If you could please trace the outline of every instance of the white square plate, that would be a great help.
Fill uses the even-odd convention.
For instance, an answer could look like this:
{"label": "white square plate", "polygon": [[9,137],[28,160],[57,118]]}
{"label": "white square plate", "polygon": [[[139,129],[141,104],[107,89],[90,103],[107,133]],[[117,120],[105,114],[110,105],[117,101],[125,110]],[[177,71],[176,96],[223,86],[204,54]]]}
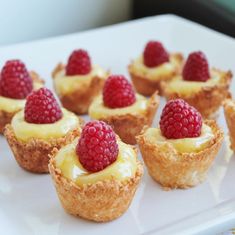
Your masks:
{"label": "white square plate", "polygon": [[[146,171],[140,186],[128,211],[120,218],[112,222],[98,224],[73,217],[65,213],[58,200],[53,184],[49,175],[39,175],[27,173],[17,165],[4,138],[0,136],[0,214],[1,234],[22,234],[27,235],[38,234],[42,235],[46,234],[61,235],[67,233],[72,234],[94,234],[99,235],[110,234],[114,235],[127,234],[181,234],[186,231],[190,233],[201,232],[216,225],[225,223],[235,218],[235,191],[234,187],[235,171],[235,158],[229,147],[227,136],[214,164],[210,169],[208,179],[202,184],[192,189],[184,190],[163,191],[160,186],[151,179]],[[148,18],[76,34],[0,48],[0,66],[8,59],[19,58],[26,63],[28,68],[36,70],[46,81],[46,85],[51,88],[51,71],[60,60],[66,60],[71,51],[76,48],[87,48],[94,62],[99,64],[105,68],[109,68],[114,73],[127,74],[127,66],[130,61],[141,53],[146,42],[151,39],[161,40],[169,51],[182,51],[186,57],[189,52],[200,49],[205,52],[211,65],[223,69],[235,69],[235,41],[228,37],[178,17],[170,15],[161,16]],[[222,111],[218,122],[227,134],[227,130]],[[231,91],[235,88],[234,82]],[[158,122],[157,116],[154,125]],[[162,98],[161,105],[165,102]]]}

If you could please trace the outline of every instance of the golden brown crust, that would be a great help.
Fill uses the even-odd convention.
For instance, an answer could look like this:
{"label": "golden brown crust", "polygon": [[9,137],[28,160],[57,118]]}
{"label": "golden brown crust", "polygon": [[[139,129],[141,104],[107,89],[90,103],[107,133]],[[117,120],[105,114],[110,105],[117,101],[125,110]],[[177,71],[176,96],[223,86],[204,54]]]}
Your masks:
{"label": "golden brown crust", "polygon": [[8,125],[11,121],[13,117],[18,111],[13,113],[7,112],[3,110],[0,110],[0,134],[3,134],[4,128],[6,125],[7,123]]}
{"label": "golden brown crust", "polygon": [[181,72],[183,60],[183,55],[180,53],[174,53],[172,55],[178,63],[178,65],[175,69],[170,75],[166,77],[166,76],[159,77],[159,78],[157,81],[151,80],[145,77],[141,76],[137,73],[133,67],[133,63],[128,66],[128,70],[132,80],[134,86],[137,92],[143,95],[148,96],[152,95],[155,91],[158,91],[160,95],[162,95],[161,82],[162,80],[167,81],[173,78],[173,77]]}
{"label": "golden brown crust", "polygon": [[138,185],[143,174],[143,167],[141,163],[137,160],[137,170],[135,176],[124,182],[113,179],[112,180],[100,181],[96,183],[88,185],[80,186],[77,185],[72,181],[64,177],[61,173],[60,169],[56,168],[55,161],[55,155],[58,150],[54,148],[50,161],[49,166],[49,170],[55,185],[59,198],[64,209],[70,214],[84,218],[90,220],[98,222],[105,222],[113,220],[121,216],[128,208],[133,198],[136,191]]}
{"label": "golden brown crust", "polygon": [[[59,92],[55,90],[63,106],[64,107],[69,110],[77,114],[87,114],[89,106],[96,96],[100,94],[104,85],[105,81],[105,79],[97,76],[94,76],[91,81],[89,85],[85,84],[72,92],[73,93],[63,95],[59,94]],[[59,63],[53,71],[52,74],[53,79],[55,79],[57,73],[64,69],[65,67],[63,64]]]}
{"label": "golden brown crust", "polygon": [[221,106],[224,99],[231,97],[231,95],[229,91],[230,84],[232,79],[232,72],[230,71],[226,72],[216,69],[213,68],[213,70],[221,74],[221,82],[218,84],[213,86],[207,87],[202,88],[199,92],[195,93],[192,93],[190,96],[186,96],[178,93],[172,93],[168,91],[168,90],[164,88],[167,86],[167,83],[162,83],[163,94],[167,99],[168,100],[172,99],[181,98],[183,99],[191,105],[195,107],[202,115],[205,118],[213,118],[213,115],[219,108]]}
{"label": "golden brown crust", "polygon": [[[10,123],[14,115],[22,109],[20,109],[13,112],[9,112],[2,110],[0,110],[0,134],[3,134],[3,130],[5,126],[5,125]],[[31,79],[32,77],[33,82],[37,82],[43,84],[45,83],[43,79],[41,79],[37,73],[33,71],[30,71]]]}
{"label": "golden brown crust", "polygon": [[151,126],[153,120],[157,109],[159,105],[160,99],[158,95],[158,92],[156,92],[150,97],[146,113],[137,115],[129,114],[119,115],[109,116],[105,118],[99,119],[111,125],[115,132],[121,139],[124,142],[128,144],[136,144],[136,136],[139,135],[142,129],[145,125],[150,126]]}
{"label": "golden brown crust", "polygon": [[225,117],[229,132],[230,140],[231,144],[231,148],[235,151],[235,102],[230,99],[224,101],[223,105]]}
{"label": "golden brown crust", "polygon": [[65,67],[62,63],[58,63],[52,72],[52,78],[55,79],[57,74],[61,71],[65,69]]}
{"label": "golden brown crust", "polygon": [[37,82],[42,84],[43,86],[45,83],[45,82],[39,75],[39,74],[34,71],[31,71],[29,72],[31,77],[33,81],[33,82]]}
{"label": "golden brown crust", "polygon": [[21,167],[28,171],[35,173],[48,173],[48,168],[49,156],[48,156],[55,147],[59,149],[60,148],[65,145],[72,142],[76,137],[80,135],[80,128],[76,128],[76,129],[71,131],[65,136],[60,138],[54,139],[53,138],[47,141],[39,139],[32,139],[27,142],[24,142],[16,138],[12,127],[9,123],[8,125],[6,125],[4,130],[4,134],[13,153],[16,160]]}
{"label": "golden brown crust", "polygon": [[144,134],[145,130],[137,137],[137,141],[141,151],[143,159],[150,175],[153,179],[159,183],[165,188],[169,189],[180,188],[187,188],[195,186],[204,181],[206,177],[207,172],[210,167],[220,148],[223,138],[223,132],[219,128],[214,120],[206,120],[205,124],[211,127],[214,134],[214,137],[206,148],[199,152],[185,153],[180,153],[170,144],[166,142],[162,144],[155,143],[154,145],[148,142]]}

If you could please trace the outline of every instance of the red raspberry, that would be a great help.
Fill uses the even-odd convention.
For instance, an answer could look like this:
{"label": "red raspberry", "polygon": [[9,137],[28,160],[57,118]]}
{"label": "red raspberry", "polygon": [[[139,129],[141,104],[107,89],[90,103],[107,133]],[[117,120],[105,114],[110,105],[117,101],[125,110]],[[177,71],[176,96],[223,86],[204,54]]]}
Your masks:
{"label": "red raspberry", "polygon": [[0,79],[0,93],[1,95],[9,98],[18,99],[25,99],[30,92],[32,91],[33,87],[33,83],[24,63],[19,60],[11,60],[6,62],[1,72]]}
{"label": "red raspberry", "polygon": [[118,153],[118,146],[115,134],[111,127],[102,121],[91,121],[86,124],[82,131],[81,136],[76,147],[76,151],[80,162],[85,169],[91,172],[96,172],[102,170],[111,164],[117,159]]}
{"label": "red raspberry", "polygon": [[150,41],[146,44],[143,55],[144,57],[144,64],[148,67],[155,67],[169,61],[169,55],[168,53],[160,42],[156,41]]}
{"label": "red raspberry", "polygon": [[203,81],[201,82],[207,81],[210,77],[209,70],[209,66],[206,58],[203,52],[199,51],[198,52],[194,52],[189,55],[187,60],[184,66],[182,75],[184,80],[193,81]]}
{"label": "red raspberry", "polygon": [[171,139],[176,139],[185,138],[196,137],[200,136],[201,132],[202,122],[202,117],[200,113],[193,107],[191,106],[183,100],[181,99],[174,99],[176,100],[172,100],[168,101],[163,110],[161,115],[160,122],[160,128],[162,133],[166,138]]}
{"label": "red raspberry", "polygon": [[43,124],[53,123],[59,120],[62,116],[62,112],[60,107],[54,96],[50,90],[46,88],[41,88],[38,90],[34,91],[27,97],[26,102],[24,113],[25,119],[28,123]]}
{"label": "red raspberry", "polygon": [[120,75],[111,75],[106,81],[103,90],[103,101],[105,105],[106,106],[110,108],[115,108],[126,107],[132,105],[136,100],[135,93],[132,86],[124,76]]}
{"label": "red raspberry", "polygon": [[68,62],[66,68],[66,75],[72,76],[75,75],[83,75],[88,74],[91,70],[91,60],[87,51],[80,49],[78,50],[73,51],[68,60]]}

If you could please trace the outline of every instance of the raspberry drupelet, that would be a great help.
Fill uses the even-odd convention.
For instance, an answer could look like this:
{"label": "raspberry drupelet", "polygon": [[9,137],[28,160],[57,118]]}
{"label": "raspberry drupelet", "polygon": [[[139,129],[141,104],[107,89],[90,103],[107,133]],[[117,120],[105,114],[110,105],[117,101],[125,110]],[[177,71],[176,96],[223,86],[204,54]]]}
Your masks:
{"label": "raspberry drupelet", "polygon": [[155,67],[169,61],[169,55],[168,53],[163,46],[161,42],[155,41],[149,41],[146,45],[143,55],[144,59],[144,64],[148,67]]}
{"label": "raspberry drupelet", "polygon": [[120,108],[129,106],[133,104],[136,100],[136,98],[134,90],[132,86],[129,82],[124,76],[120,75],[111,75],[106,81],[103,90],[103,99],[105,106],[109,107],[110,108]]}
{"label": "raspberry drupelet", "polygon": [[83,75],[88,74],[91,70],[92,66],[91,65],[91,60],[89,55],[87,51],[82,49],[78,49],[80,50],[74,50],[70,56],[66,67],[66,75],[70,76],[77,75]]}
{"label": "raspberry drupelet", "polygon": [[42,124],[53,123],[59,120],[62,116],[62,112],[60,107],[54,96],[50,90],[46,88],[40,88],[39,90],[35,91],[34,91],[28,96],[26,100],[25,111],[25,120],[29,123]]}
{"label": "raspberry drupelet", "polygon": [[117,159],[118,153],[118,146],[115,134],[111,127],[107,124],[102,121],[91,121],[86,124],[82,131],[82,133],[77,145],[76,150],[80,162],[85,169],[91,172],[96,172],[102,170],[111,164]]}
{"label": "raspberry drupelet", "polygon": [[163,110],[161,115],[160,122],[160,128],[162,133],[166,138],[171,139],[187,138],[200,136],[201,132],[202,122],[202,117],[200,113],[193,107],[191,106],[183,100],[181,99],[174,99],[176,100],[172,100],[168,101]]}
{"label": "raspberry drupelet", "polygon": [[5,64],[1,72],[0,77],[0,95],[3,96],[14,99],[25,99],[30,93],[33,89],[33,83],[28,71],[25,65],[22,61],[18,60],[10,60],[5,63]]}
{"label": "raspberry drupelet", "polygon": [[210,78],[209,67],[207,59],[203,52],[199,51],[195,52],[194,52],[189,55],[187,60],[183,69],[183,74],[182,72],[183,78],[184,80],[193,81],[199,81],[204,82],[208,80]]}

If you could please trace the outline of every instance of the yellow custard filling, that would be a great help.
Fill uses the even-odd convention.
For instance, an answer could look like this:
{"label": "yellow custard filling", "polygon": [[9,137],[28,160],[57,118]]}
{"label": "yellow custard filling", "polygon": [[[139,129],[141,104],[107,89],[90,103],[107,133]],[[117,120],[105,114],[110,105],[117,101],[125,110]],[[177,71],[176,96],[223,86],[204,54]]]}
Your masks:
{"label": "yellow custard filling", "polygon": [[34,81],[33,84],[33,90],[37,90],[43,87],[45,85],[41,82]]}
{"label": "yellow custard filling", "polygon": [[133,66],[132,68],[134,72],[140,76],[142,76],[150,80],[156,80],[154,81],[165,79],[163,78],[167,78],[176,70],[174,69],[178,66],[178,62],[176,58],[172,55],[170,57],[170,61],[155,67],[150,67],[152,68],[145,66],[145,65],[143,61],[143,56],[141,56],[135,60],[134,61],[132,65]]}
{"label": "yellow custard filling", "polygon": [[199,91],[204,87],[210,87],[214,86],[220,82],[220,75],[219,73],[215,71],[211,71],[211,78],[206,81],[207,82],[188,81],[182,79],[182,76],[178,76],[176,77],[168,83],[165,89],[166,93],[175,93],[185,95],[190,95]]}
{"label": "yellow custard filling", "polygon": [[62,70],[58,72],[55,76],[54,82],[55,88],[58,94],[63,95],[68,94],[72,92],[81,86],[84,88],[82,89],[86,89],[87,86],[88,88],[93,77],[97,76],[102,79],[106,79],[108,75],[109,74],[100,67],[101,66],[95,65],[92,69],[90,73],[86,75],[82,75],[66,76],[65,74],[65,70]]}
{"label": "yellow custard filling", "polygon": [[[14,113],[24,108],[24,107],[26,100],[27,99],[14,99],[2,96],[0,96],[0,110],[2,110],[6,112],[13,113]],[[39,82],[33,82],[33,89],[36,90],[44,86],[43,85],[43,84]]]}
{"label": "yellow custard filling", "polygon": [[81,186],[85,184],[93,184],[99,181],[115,179],[122,181],[127,180],[135,175],[137,168],[137,159],[136,153],[131,146],[124,143],[119,140],[118,139],[119,153],[116,161],[101,171],[93,173],[91,173],[84,169],[80,163],[77,155],[75,149],[79,139],[75,139],[72,143],[66,146],[61,148],[55,157],[56,167],[60,169],[63,176],[73,181],[78,185]]}
{"label": "yellow custard filling", "polygon": [[168,143],[172,144],[173,146],[178,152],[183,153],[194,152],[198,152],[208,146],[209,142],[214,136],[212,129],[207,125],[203,123],[201,133],[202,134],[198,137],[191,138],[173,139],[168,139],[163,136],[159,128],[150,128],[146,131],[145,135],[147,140],[151,143],[163,144],[167,142]]}
{"label": "yellow custard filling", "polygon": [[89,108],[89,116],[93,119],[101,119],[104,117],[116,115],[133,114],[133,115],[142,113],[146,112],[149,100],[143,96],[138,94],[136,94],[136,102],[133,104],[127,107],[119,108],[111,108],[107,107],[104,105],[102,95],[98,96],[92,103]]}
{"label": "yellow custard filling", "polygon": [[61,119],[54,123],[48,124],[35,124],[26,122],[24,118],[24,110],[21,111],[16,114],[13,118],[11,124],[13,128],[16,138],[22,140],[22,141],[26,141],[33,138],[48,140],[52,138],[57,138],[65,136],[68,132],[74,129],[79,127],[79,120],[77,116],[71,112],[67,111],[66,109],[62,109],[63,115]]}
{"label": "yellow custard filling", "polygon": [[12,113],[16,112],[24,108],[24,107],[26,100],[24,99],[15,99],[9,98],[2,96],[0,96],[0,110],[7,112]]}

